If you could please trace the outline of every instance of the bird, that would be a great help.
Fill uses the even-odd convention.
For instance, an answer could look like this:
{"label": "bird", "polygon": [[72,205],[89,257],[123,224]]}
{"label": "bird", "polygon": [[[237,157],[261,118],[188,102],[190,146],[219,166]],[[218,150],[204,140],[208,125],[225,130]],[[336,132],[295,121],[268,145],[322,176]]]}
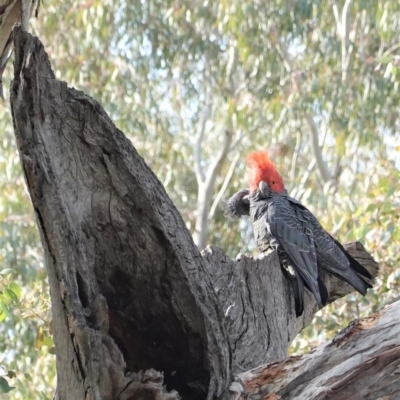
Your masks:
{"label": "bird", "polygon": [[361,294],[366,295],[367,289],[373,287],[363,278],[372,279],[370,273],[344,249],[343,245],[325,230],[314,215],[307,208],[294,198],[290,197],[285,187],[281,176],[265,150],[251,152],[247,158],[249,189],[243,189],[232,196],[225,204],[225,215],[232,217],[251,216],[257,248],[261,254],[272,249],[277,251],[284,274],[290,281],[295,296],[295,312],[297,317],[302,316],[304,309],[304,292],[305,288],[311,292],[320,308],[327,304],[329,293],[320,275],[321,268],[352,286]]}

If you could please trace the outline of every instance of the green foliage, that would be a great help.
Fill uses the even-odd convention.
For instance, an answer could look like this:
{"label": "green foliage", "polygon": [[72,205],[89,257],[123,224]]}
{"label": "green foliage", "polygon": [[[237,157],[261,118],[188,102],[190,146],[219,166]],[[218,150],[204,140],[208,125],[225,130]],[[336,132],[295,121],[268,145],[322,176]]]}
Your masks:
{"label": "green foliage", "polygon": [[[281,172],[291,193],[311,209],[329,230],[342,241],[361,240],[381,264],[381,272],[376,285],[366,298],[352,294],[319,312],[314,321],[293,344],[293,351],[303,351],[331,337],[353,319],[367,315],[399,297],[400,208],[399,177],[399,52],[400,5],[398,1],[366,0],[351,3],[347,41],[340,24],[344,1],[340,1],[336,11],[331,2],[300,0],[292,3],[276,0],[264,2],[226,0],[197,2],[186,0],[146,1],[48,1],[43,4],[39,19],[33,22],[33,31],[42,39],[58,77],[91,95],[102,104],[120,129],[124,131],[163,183],[193,233],[197,213],[198,185],[196,178],[194,150],[198,133],[204,128],[201,144],[201,167],[208,171],[219,153],[226,128],[233,133],[233,143],[211,193],[213,202],[234,166],[234,172],[223,194],[226,198],[246,185],[244,156],[254,148],[267,147]],[[9,109],[3,104],[0,111],[0,298],[0,388],[8,399],[51,399],[55,384],[54,349],[52,341],[48,288],[34,215],[24,184],[13,135]],[[227,221],[220,207],[214,207],[210,220],[208,242],[222,246],[231,256],[253,250],[252,230],[247,221]],[[318,146],[313,141],[311,120],[317,128]],[[11,63],[5,81],[10,81]],[[321,156],[322,165],[315,161]]]}
{"label": "green foliage", "polygon": [[43,254],[39,241],[39,237],[31,204],[26,190],[12,131],[12,125],[8,105],[2,104],[0,111],[0,185],[1,189],[0,204],[0,388],[1,398],[14,399],[43,398],[41,391],[51,398],[54,391],[55,370],[54,357],[48,355],[48,347],[41,349],[34,349],[35,337],[41,329],[48,333],[49,325],[49,295],[46,274],[44,268]]}

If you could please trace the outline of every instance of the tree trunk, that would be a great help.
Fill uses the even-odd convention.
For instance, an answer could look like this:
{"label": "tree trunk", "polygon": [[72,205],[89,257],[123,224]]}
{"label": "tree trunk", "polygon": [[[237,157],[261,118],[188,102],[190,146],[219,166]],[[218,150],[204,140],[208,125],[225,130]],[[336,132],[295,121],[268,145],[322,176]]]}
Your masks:
{"label": "tree trunk", "polygon": [[54,332],[57,354],[58,394],[60,399],[103,399],[128,398],[139,378],[131,373],[152,368],[163,372],[167,388],[174,388],[186,398],[204,399],[209,391],[211,397],[222,393],[229,379],[230,363],[228,342],[218,301],[200,255],[183,221],[161,184],[121,131],[116,128],[99,104],[87,96],[56,80],[45,52],[40,41],[16,28],[15,34],[15,75],[11,91],[13,119],[22,165],[37,218],[46,257],[52,301]]}
{"label": "tree trunk", "polygon": [[[317,309],[313,296],[306,294],[304,316],[296,319],[290,285],[285,281],[275,252],[256,260],[245,255],[233,262],[218,248],[210,247],[200,254],[179,214],[159,181],[121,131],[116,128],[99,104],[91,98],[55,79],[47,56],[39,40],[17,28],[14,32],[15,50],[15,73],[11,91],[11,101],[14,125],[21,161],[37,219],[45,252],[51,293],[58,380],[57,399],[179,399],[251,398],[258,395],[258,376],[272,367],[259,367],[261,363],[282,361],[285,366],[287,350],[296,334],[309,323]],[[379,267],[358,242],[346,247],[375,277]],[[330,293],[331,301],[352,291],[351,287],[326,273],[323,278]],[[343,359],[325,357],[327,368],[339,367]],[[286,384],[284,370],[268,382]],[[326,353],[326,346],[306,358]],[[333,376],[327,387],[333,387],[336,381]],[[256,371],[244,372],[259,366]]]}

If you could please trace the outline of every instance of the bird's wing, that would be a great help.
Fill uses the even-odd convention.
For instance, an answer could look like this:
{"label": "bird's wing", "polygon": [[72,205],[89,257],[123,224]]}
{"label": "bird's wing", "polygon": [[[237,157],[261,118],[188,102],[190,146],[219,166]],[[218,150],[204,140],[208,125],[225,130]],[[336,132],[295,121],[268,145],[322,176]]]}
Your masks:
{"label": "bird's wing", "polygon": [[316,298],[319,306],[322,306],[321,297],[319,292],[318,277],[318,267],[312,227],[307,219],[297,215],[294,209],[285,197],[275,197],[269,201],[263,216],[265,225],[270,234],[275,238],[303,279]]}
{"label": "bird's wing", "polygon": [[317,255],[320,267],[328,271],[338,277],[344,280],[355,288],[361,293],[365,295],[366,291],[371,285],[358,276],[355,272],[360,274],[367,278],[371,277],[368,271],[352,257],[346,251],[341,244],[328,233],[324,229],[316,218],[309,210],[296,200],[289,197],[288,199],[293,208],[300,219],[308,220],[312,227]]}
{"label": "bird's wing", "polygon": [[[337,240],[331,235],[329,235],[336,245],[343,253],[349,261],[350,263],[350,267],[359,274],[368,279],[372,279],[372,277],[368,270],[363,266],[346,251],[341,243]],[[371,285],[368,286],[371,287]]]}
{"label": "bird's wing", "polygon": [[317,219],[308,209],[295,199],[288,197],[289,202],[294,210],[299,219],[307,221],[312,230],[314,235],[314,239],[317,255],[322,254],[325,258],[327,257],[331,258],[334,263],[338,264],[338,268],[347,269],[349,265],[349,263],[345,255],[321,225]]}

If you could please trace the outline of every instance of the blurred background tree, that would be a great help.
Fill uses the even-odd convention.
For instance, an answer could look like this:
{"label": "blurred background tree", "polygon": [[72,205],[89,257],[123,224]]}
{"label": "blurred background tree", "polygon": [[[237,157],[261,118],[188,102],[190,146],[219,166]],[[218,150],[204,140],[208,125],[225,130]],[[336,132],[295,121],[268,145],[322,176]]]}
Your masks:
{"label": "blurred background tree", "polygon": [[[320,219],[324,226],[342,241],[360,240],[380,263],[381,271],[376,285],[366,298],[352,294],[319,312],[313,323],[301,333],[292,346],[292,352],[302,352],[332,337],[351,320],[365,316],[400,297],[400,206],[400,117],[400,4],[397,0],[331,1],[191,1],[187,0],[143,1],[47,0],[40,11],[39,18],[32,21],[33,31],[43,42],[59,78],[91,95],[103,105],[116,124],[129,138],[163,183],[181,213],[199,248],[213,243],[221,247],[231,256],[255,250],[249,221],[228,221],[224,216],[219,202],[245,186],[245,156],[252,149],[267,148],[282,174],[290,193],[310,208]],[[0,393],[8,392],[6,399],[51,399],[56,385],[48,289],[41,248],[32,208],[24,184],[17,153],[8,103],[0,105],[0,244]],[[13,71],[9,64],[4,78],[6,91]]]}

